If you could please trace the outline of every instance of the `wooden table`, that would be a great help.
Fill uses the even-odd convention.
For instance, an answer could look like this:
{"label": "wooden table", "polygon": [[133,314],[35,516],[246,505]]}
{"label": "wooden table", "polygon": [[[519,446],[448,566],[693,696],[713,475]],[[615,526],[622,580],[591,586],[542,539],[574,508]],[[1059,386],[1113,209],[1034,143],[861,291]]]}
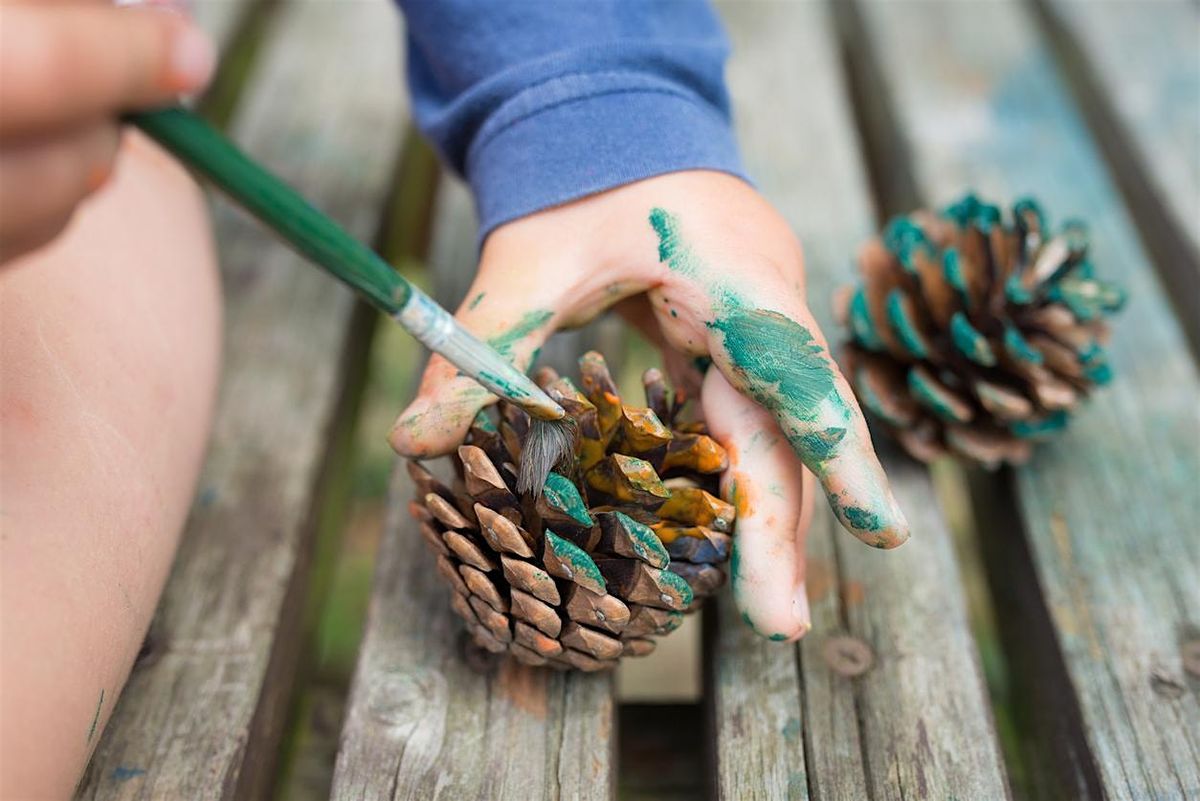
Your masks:
{"label": "wooden table", "polygon": [[[885,463],[914,528],[912,542],[889,554],[862,547],[819,510],[808,548],[814,630],[798,647],[767,643],[741,627],[727,596],[705,611],[704,774],[692,786],[724,799],[1200,799],[1200,380],[1195,361],[1200,325],[1200,8],[1186,0],[1147,2],[742,2],[720,2],[735,49],[728,78],[748,168],[805,242],[814,310],[830,331],[828,293],[848,278],[851,253],[884,214],[947,201],[969,186],[997,200],[1035,192],[1052,212],[1090,220],[1097,265],[1132,290],[1111,351],[1118,378],[1026,467],[996,475],[966,474],[947,464],[931,472],[888,451]],[[374,318],[240,214],[215,205],[227,300],[226,363],[218,423],[185,539],[143,652],[77,795],[100,799],[266,798],[275,786],[292,703],[307,681],[313,607],[328,594],[318,569],[341,519],[331,510],[360,396]],[[402,470],[392,482],[360,657],[347,697],[330,789],[334,799],[488,799],[611,798],[624,765],[612,677],[548,672],[463,659],[461,632],[404,508],[413,488]],[[433,204],[428,174],[407,146],[398,14],[384,1],[198,0],[197,13],[225,44],[228,58],[209,109],[237,140],[357,233],[395,257],[417,254],[413,240],[432,235],[433,289],[448,306],[461,301],[475,256],[469,199],[446,181]],[[410,215],[406,246],[388,247],[397,207],[406,203],[435,213]],[[940,504],[953,484],[968,488],[970,505],[954,526]],[[560,362],[594,342],[595,331],[563,337],[548,356]],[[847,649],[870,652],[869,670],[846,658]]]}

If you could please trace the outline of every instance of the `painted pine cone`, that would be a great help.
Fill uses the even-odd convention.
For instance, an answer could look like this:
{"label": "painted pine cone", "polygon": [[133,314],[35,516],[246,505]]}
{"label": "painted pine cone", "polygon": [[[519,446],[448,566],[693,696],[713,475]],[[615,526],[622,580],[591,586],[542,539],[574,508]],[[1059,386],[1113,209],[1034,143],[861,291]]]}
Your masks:
{"label": "painted pine cone", "polygon": [[593,351],[580,358],[582,392],[569,380],[543,368],[534,378],[577,421],[579,436],[575,463],[552,472],[539,498],[516,494],[516,468],[530,420],[520,408],[503,402],[479,415],[452,461],[458,478],[448,487],[415,461],[407,465],[419,495],[409,507],[437,560],[438,570],[452,588],[451,604],[478,645],[495,653],[507,653],[527,664],[594,671],[614,667],[622,656],[643,656],[655,648],[654,638],[677,629],[682,617],[725,582],[735,510],[716,496],[719,473],[727,467],[726,454],[699,423],[677,423],[683,399],[670,393],[657,369],[644,374],[647,407],[623,405],[603,358]]}
{"label": "painted pine cone", "polygon": [[947,452],[990,468],[1027,461],[1034,443],[1063,429],[1079,402],[1112,378],[1104,346],[1110,334],[1104,318],[1121,307],[1125,296],[1118,286],[1098,279],[1088,258],[1088,232],[1081,222],[1069,221],[1053,232],[1041,207],[1031,199],[1018,201],[1006,220],[999,208],[968,195],[939,214],[923,211],[893,219],[878,238],[868,243],[859,254],[860,284],[838,294],[838,312],[852,339],[844,352],[846,370],[862,406],[915,458],[927,462]]}

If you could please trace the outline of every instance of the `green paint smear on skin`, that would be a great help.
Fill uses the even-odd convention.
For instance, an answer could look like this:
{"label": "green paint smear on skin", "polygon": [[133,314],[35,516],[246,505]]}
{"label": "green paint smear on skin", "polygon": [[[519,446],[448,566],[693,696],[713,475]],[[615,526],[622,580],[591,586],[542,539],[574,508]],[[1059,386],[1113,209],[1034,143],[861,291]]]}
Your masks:
{"label": "green paint smear on skin", "polygon": [[942,388],[929,382],[925,375],[916,370],[909,370],[907,378],[907,382],[910,390],[915,399],[942,419],[952,422],[964,422],[955,411],[953,407]]}
{"label": "green paint smear on skin", "polygon": [[568,479],[560,474],[551,471],[547,477],[543,492],[547,502],[554,508],[560,510],[582,525],[589,527],[593,525],[593,521],[588,512],[583,500],[574,484]]}
{"label": "green paint smear on skin", "polygon": [[915,322],[908,315],[904,303],[905,297],[902,291],[896,288],[887,297],[887,314],[893,330],[905,348],[914,356],[919,359],[927,359],[929,351],[923,335],[917,328]]}
{"label": "green paint smear on skin", "polygon": [[1011,324],[1006,324],[1003,339],[1005,350],[1013,359],[1039,365],[1045,361],[1042,353],[1031,346],[1016,327]]}
{"label": "green paint smear on skin", "polygon": [[649,221],[659,238],[658,252],[659,260],[674,271],[695,277],[697,270],[697,266],[689,248],[682,243],[679,233],[678,219],[674,215],[661,208],[656,207],[650,211]]}
{"label": "green paint smear on skin", "polygon": [[973,327],[962,312],[956,312],[951,319],[950,331],[952,340],[957,349],[971,360],[984,366],[990,367],[996,365],[996,357],[985,337]]}
{"label": "green paint smear on skin", "polygon": [[589,555],[575,544],[559,536],[549,529],[545,529],[545,536],[554,553],[560,561],[566,562],[575,576],[582,575],[599,583],[600,586],[606,586],[605,581],[598,567]]}
{"label": "green paint smear on skin", "polygon": [[484,298],[486,294],[485,292],[481,291],[471,300],[468,306],[468,310],[474,310],[480,303]]}
{"label": "green paint smear on skin", "polygon": [[825,400],[837,397],[832,370],[823,350],[806,328],[776,311],[743,308],[722,309],[723,314],[706,325],[710,328],[722,332],[726,349],[734,366],[733,370],[744,379],[752,396],[767,408],[776,409],[786,405],[787,411],[802,419],[811,419],[817,407]]}
{"label": "green paint smear on skin", "polygon": [[546,324],[553,317],[553,312],[549,310],[531,310],[523,315],[516,325],[504,332],[487,339],[488,344],[507,359],[511,361],[513,348],[516,344]]}
{"label": "green paint smear on skin", "polygon": [[835,456],[840,445],[846,434],[846,429],[834,427],[802,435],[798,437],[799,446],[807,453],[823,462]]}
{"label": "green paint smear on skin", "polygon": [[[836,389],[832,367],[824,350],[805,327],[778,312],[752,307],[731,288],[711,279],[707,288],[713,300],[713,320],[705,326],[722,333],[724,347],[733,365],[732,369],[751,396],[765,407],[797,420],[812,422],[826,409],[825,402],[833,403],[847,428],[853,418],[846,401]],[[677,217],[660,208],[653,208],[648,219],[659,237],[659,258],[673,270],[695,279],[705,270],[682,240]],[[829,452],[815,453],[805,450],[804,438],[798,437],[791,442],[815,466],[832,456]],[[822,438],[832,438],[827,430]]]}
{"label": "green paint smear on skin", "polygon": [[841,511],[845,519],[851,523],[856,529],[864,531],[878,531],[884,528],[883,523],[877,514],[865,509],[854,506],[842,506]]}

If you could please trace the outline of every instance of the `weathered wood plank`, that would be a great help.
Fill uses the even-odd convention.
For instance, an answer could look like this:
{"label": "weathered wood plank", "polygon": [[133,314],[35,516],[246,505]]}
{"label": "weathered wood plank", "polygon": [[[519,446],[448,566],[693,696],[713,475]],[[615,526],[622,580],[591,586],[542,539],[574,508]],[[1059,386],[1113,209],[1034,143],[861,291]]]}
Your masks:
{"label": "weathered wood plank", "polygon": [[232,38],[243,15],[251,5],[263,0],[194,0],[189,5],[190,12],[201,28],[217,43],[219,50],[223,51]]}
{"label": "weathered wood plank", "polygon": [[1190,0],[1156,0],[1150,3],[1133,0],[1110,0],[1100,5],[1073,0],[1041,0],[1033,6],[1041,13],[1079,93],[1083,109],[1124,193],[1133,218],[1141,230],[1145,246],[1164,275],[1194,347],[1200,353],[1200,8]]}
{"label": "weathered wood plank", "polygon": [[[729,597],[720,602],[712,694],[717,727],[718,783],[722,798],[800,799],[1005,798],[1008,792],[974,643],[968,628],[952,542],[925,470],[890,453],[884,461],[897,495],[913,526],[913,539],[895,552],[869,550],[841,531],[821,502],[809,538],[808,584],[815,629],[801,642],[798,673],[795,648],[758,641],[738,623]],[[794,224],[805,246],[810,303],[828,334],[838,337],[828,312],[831,290],[854,277],[850,266],[857,244],[874,229],[871,204],[840,69],[833,26],[823,3],[727,3],[721,6],[735,46],[729,77],[744,155],[761,189]],[[857,677],[853,658],[864,646],[873,655],[874,665]]]}
{"label": "weathered wood plank", "polygon": [[[1110,799],[1182,799],[1200,796],[1200,711],[1194,675],[1185,672],[1183,650],[1195,648],[1200,620],[1200,555],[1196,538],[1200,501],[1196,483],[1200,470],[1200,428],[1196,406],[1200,383],[1182,334],[1089,136],[1025,7],[1015,3],[947,3],[917,15],[911,5],[872,3],[863,6],[866,31],[897,113],[901,136],[908,142],[916,183],[927,197],[942,203],[969,186],[1002,200],[1034,190],[1057,220],[1069,214],[1090,221],[1095,265],[1103,274],[1126,283],[1132,300],[1118,321],[1110,353],[1118,378],[1081,413],[1063,438],[1039,449],[1033,462],[1015,474],[1016,505],[1026,528],[1038,583],[1057,636],[1068,688],[1078,706],[1087,751],[1082,765],[1068,766],[1068,793],[1093,792]],[[1089,771],[1099,787],[1087,787]]]}
{"label": "weathered wood plank", "polygon": [[[302,262],[246,218],[221,205],[215,221],[225,279],[227,317],[225,365],[215,431],[192,516],[152,629],[147,656],[136,665],[78,795],[83,798],[263,798],[267,793],[301,634],[298,626],[306,582],[313,507],[330,429],[338,408],[353,303],[349,294]],[[293,4],[282,17],[233,128],[235,139],[362,236],[370,236],[382,198],[402,120],[394,11],[380,0],[350,5],[309,2]]]}
{"label": "weathered wood plank", "polygon": [[[449,606],[449,594],[405,509],[415,490],[402,467],[395,474],[389,495],[389,515],[381,547],[362,651],[352,687],[334,778],[334,799],[428,799],[435,798],[606,799],[612,797],[615,736],[612,679],[609,675],[564,674],[526,667],[509,660],[465,658],[466,634]],[[476,259],[469,197],[459,182],[444,181],[440,191],[434,232],[435,294],[442,303],[454,303],[463,296]]]}

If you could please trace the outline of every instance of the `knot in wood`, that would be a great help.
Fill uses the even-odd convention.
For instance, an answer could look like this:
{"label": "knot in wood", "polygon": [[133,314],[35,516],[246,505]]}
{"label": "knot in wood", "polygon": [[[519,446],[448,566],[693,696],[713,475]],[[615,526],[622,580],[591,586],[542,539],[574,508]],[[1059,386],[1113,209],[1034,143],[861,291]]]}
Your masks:
{"label": "knot in wood", "polygon": [[1200,639],[1195,639],[1184,643],[1181,649],[1183,667],[1185,671],[1194,677],[1200,678]]}
{"label": "knot in wood", "polygon": [[853,678],[864,674],[873,666],[874,654],[870,646],[861,638],[846,635],[828,637],[821,648],[822,656],[831,669],[840,676]]}

